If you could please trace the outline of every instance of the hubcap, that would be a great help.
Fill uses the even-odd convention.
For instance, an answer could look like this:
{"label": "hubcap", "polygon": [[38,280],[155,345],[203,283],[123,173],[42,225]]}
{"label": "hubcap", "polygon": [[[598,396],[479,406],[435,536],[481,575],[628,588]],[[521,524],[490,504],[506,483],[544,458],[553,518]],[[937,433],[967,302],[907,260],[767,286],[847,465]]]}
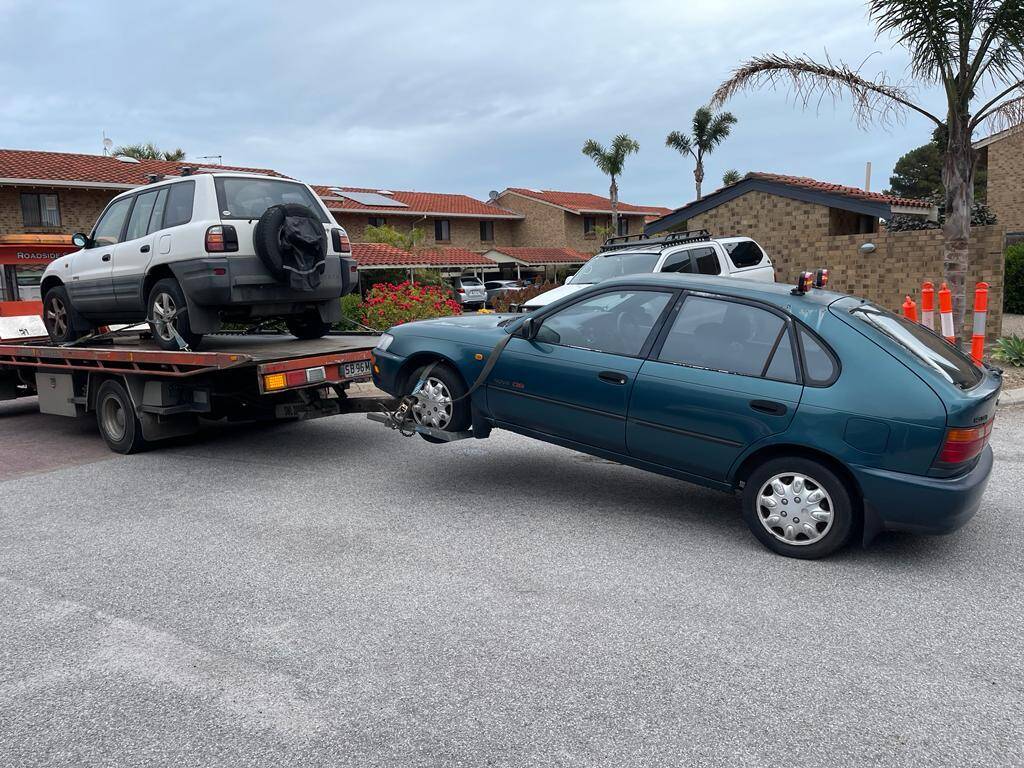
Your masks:
{"label": "hubcap", "polygon": [[46,313],[46,317],[56,337],[63,337],[67,331],[68,325],[67,310],[62,300],[54,296],[50,301]]}
{"label": "hubcap", "polygon": [[777,539],[791,545],[808,545],[821,540],[831,530],[834,509],[830,496],[822,485],[809,476],[793,473],[782,473],[774,476],[763,485],[757,497],[757,513],[762,525]]}
{"label": "hubcap", "polygon": [[450,392],[444,383],[437,378],[429,377],[423,385],[418,394],[416,403],[413,407],[413,412],[416,422],[422,425],[443,429],[450,423],[453,411],[452,398]]}
{"label": "hubcap", "polygon": [[177,329],[177,308],[173,297],[166,293],[159,293],[154,297],[151,322],[155,331],[162,340],[169,341],[174,340]]}
{"label": "hubcap", "polygon": [[101,407],[101,418],[104,431],[112,440],[117,441],[121,440],[125,436],[126,430],[126,416],[123,408],[120,402],[114,396],[108,396],[104,401]]}

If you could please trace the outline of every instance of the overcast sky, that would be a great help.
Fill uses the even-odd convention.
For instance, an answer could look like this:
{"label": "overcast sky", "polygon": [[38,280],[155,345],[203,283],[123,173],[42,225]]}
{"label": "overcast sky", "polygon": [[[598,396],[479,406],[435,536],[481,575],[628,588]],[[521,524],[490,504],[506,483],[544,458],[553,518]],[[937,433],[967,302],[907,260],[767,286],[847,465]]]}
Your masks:
{"label": "overcast sky", "polygon": [[[152,141],[164,148],[184,147],[191,158],[220,154],[226,164],[266,167],[315,183],[466,193],[485,200],[489,190],[517,186],[606,193],[608,183],[579,148],[588,137],[604,142],[623,131],[638,139],[642,151],[629,159],[620,187],[623,201],[678,206],[694,198],[692,164],[663,145],[669,130],[689,130],[691,116],[742,58],[767,51],[829,55],[859,64],[871,53],[863,71],[904,77],[907,58],[887,41],[876,41],[860,0],[677,0],[502,2],[217,2],[127,3],[0,0],[0,147],[100,153],[103,131],[117,143]],[[922,117],[866,132],[855,126],[847,103],[803,111],[782,91],[740,95],[727,106],[740,119],[730,138],[708,160],[705,190],[717,187],[724,169],[781,172],[863,187],[865,161],[874,164],[872,189],[884,188],[898,155],[927,140],[931,129]]]}

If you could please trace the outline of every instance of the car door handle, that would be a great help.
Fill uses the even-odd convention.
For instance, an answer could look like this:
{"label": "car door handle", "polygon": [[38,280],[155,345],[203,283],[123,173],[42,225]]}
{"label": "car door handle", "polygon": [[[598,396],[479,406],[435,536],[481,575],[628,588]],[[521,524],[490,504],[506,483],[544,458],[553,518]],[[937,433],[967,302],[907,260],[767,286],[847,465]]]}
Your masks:
{"label": "car door handle", "polygon": [[140,252],[143,253],[148,253],[150,250],[150,245],[147,244],[140,247]]}
{"label": "car door handle", "polygon": [[753,410],[771,415],[776,415],[780,416],[787,414],[787,407],[781,403],[765,400],[752,400],[749,405]]}
{"label": "car door handle", "polygon": [[628,380],[626,376],[617,372],[603,371],[598,374],[598,378],[606,382],[618,385],[622,385],[626,384]]}
{"label": "car door handle", "polygon": [[104,262],[109,262],[111,259],[111,255],[110,253],[106,253],[101,256],[101,260]]}

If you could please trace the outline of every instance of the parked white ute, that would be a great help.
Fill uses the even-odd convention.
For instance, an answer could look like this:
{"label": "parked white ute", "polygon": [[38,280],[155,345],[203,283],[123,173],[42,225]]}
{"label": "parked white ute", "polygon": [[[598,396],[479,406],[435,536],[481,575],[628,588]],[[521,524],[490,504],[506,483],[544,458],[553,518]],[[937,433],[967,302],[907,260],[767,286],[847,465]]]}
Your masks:
{"label": "parked white ute", "polygon": [[606,279],[632,274],[666,272],[680,272],[740,278],[769,282],[775,282],[775,272],[770,258],[755,241],[747,237],[711,238],[706,230],[670,233],[662,237],[628,236],[609,239],[599,252],[563,285],[528,300],[522,307],[522,311],[532,311]]}

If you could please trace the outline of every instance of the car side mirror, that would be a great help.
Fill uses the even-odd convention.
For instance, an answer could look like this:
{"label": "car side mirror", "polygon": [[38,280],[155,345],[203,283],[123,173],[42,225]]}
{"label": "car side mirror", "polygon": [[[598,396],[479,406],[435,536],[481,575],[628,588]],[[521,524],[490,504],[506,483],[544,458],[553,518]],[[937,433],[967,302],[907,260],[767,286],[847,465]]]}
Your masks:
{"label": "car side mirror", "polygon": [[520,333],[523,338],[529,340],[533,340],[539,331],[540,325],[534,318],[528,317],[523,322],[520,327]]}
{"label": "car side mirror", "polygon": [[564,283],[566,285],[570,284],[572,282],[573,276],[574,275],[570,275],[565,278]]}
{"label": "car side mirror", "polygon": [[73,245],[80,249],[89,247],[90,238],[85,233],[76,233],[72,235],[71,241]]}

